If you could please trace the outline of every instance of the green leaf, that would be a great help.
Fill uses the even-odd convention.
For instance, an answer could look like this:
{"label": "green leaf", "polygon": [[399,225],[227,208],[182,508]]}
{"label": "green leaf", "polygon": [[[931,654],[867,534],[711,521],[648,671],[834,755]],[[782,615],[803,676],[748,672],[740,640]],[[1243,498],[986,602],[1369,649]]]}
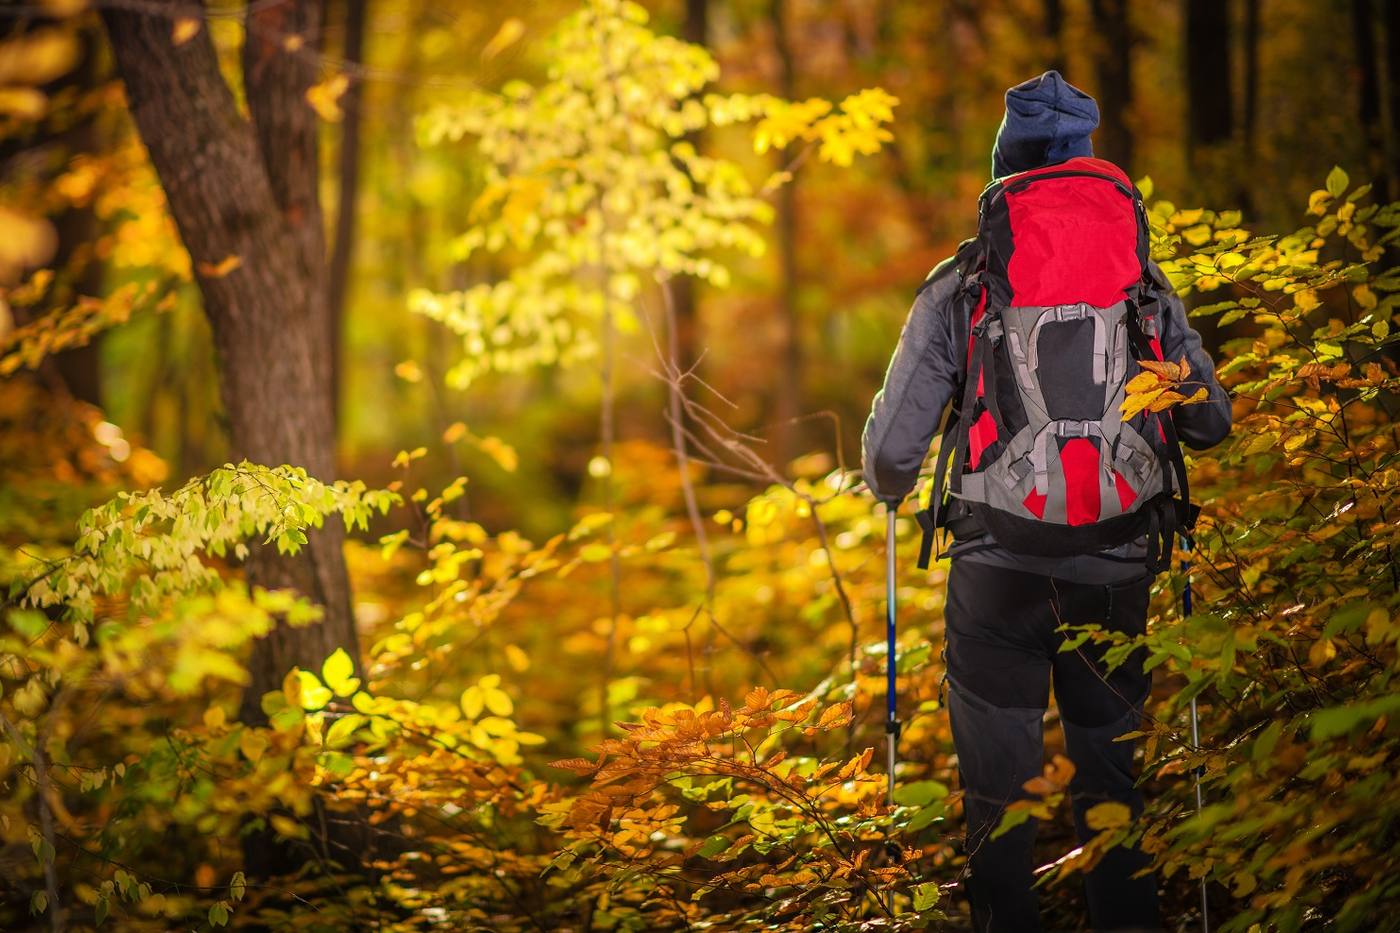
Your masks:
{"label": "green leaf", "polygon": [[1338,166],[1334,166],[1327,176],[1325,184],[1326,189],[1334,198],[1341,197],[1349,185],[1349,174]]}
{"label": "green leaf", "polygon": [[727,850],[733,841],[730,838],[721,834],[716,834],[708,837],[697,852],[701,857],[712,858]]}
{"label": "green leaf", "polygon": [[913,909],[918,912],[929,910],[936,905],[940,897],[941,893],[937,882],[924,882],[913,887]]}
{"label": "green leaf", "polygon": [[325,746],[334,749],[349,744],[355,731],[366,721],[364,716],[357,714],[348,714],[336,720],[327,731],[325,737]]}
{"label": "green leaf", "polygon": [[941,801],[935,801],[919,810],[906,826],[906,831],[912,833],[921,830],[944,816],[947,811],[946,805]]}
{"label": "green leaf", "polygon": [[1400,711],[1400,692],[1353,704],[1318,710],[1309,715],[1312,741],[1320,741],[1343,735],[1360,726],[1371,724],[1381,716]]}
{"label": "green leaf", "polygon": [[218,927],[227,925],[229,917],[229,911],[225,902],[220,901],[211,906],[208,913],[208,919],[211,925]]}
{"label": "green leaf", "polygon": [[230,884],[230,895],[234,902],[241,901],[245,894],[247,886],[245,876],[243,871],[237,871],[233,877]]}
{"label": "green leaf", "polygon": [[1260,733],[1254,742],[1251,757],[1257,763],[1263,761],[1271,755],[1280,736],[1283,725],[1281,721],[1274,721]]}
{"label": "green leaf", "polygon": [[1028,808],[1005,809],[1001,820],[991,833],[990,838],[995,840],[1030,819],[1032,815]]}
{"label": "green leaf", "polygon": [[932,780],[923,780],[904,785],[896,788],[893,797],[894,801],[898,804],[909,806],[923,807],[935,800],[940,800],[947,796],[949,791],[948,787],[940,782]]}

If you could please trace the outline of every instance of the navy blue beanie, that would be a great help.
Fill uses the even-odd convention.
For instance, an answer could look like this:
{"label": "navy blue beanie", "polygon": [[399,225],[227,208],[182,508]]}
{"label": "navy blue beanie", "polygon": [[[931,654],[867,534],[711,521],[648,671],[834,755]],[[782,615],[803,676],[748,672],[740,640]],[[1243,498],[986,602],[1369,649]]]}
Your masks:
{"label": "navy blue beanie", "polygon": [[1005,94],[1006,111],[998,131],[992,155],[992,173],[995,178],[1080,156],[1093,156],[1089,135],[1099,124],[1099,110],[1093,98],[1066,82],[1056,70],[1050,70],[1011,88]]}

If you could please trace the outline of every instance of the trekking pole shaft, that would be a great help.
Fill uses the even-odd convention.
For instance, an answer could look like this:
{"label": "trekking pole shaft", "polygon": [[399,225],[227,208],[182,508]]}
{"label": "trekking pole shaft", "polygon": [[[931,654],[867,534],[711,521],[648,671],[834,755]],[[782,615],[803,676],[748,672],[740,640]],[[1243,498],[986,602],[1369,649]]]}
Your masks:
{"label": "trekking pole shaft", "polygon": [[[886,504],[886,612],[887,656],[886,662],[887,676],[887,719],[886,724],[887,746],[887,803],[893,809],[894,803],[896,748],[898,733],[898,721],[896,717],[896,512],[896,506]],[[886,893],[886,910],[892,917],[895,912],[895,894],[892,886]]]}
{"label": "trekking pole shaft", "polygon": [[886,538],[886,595],[887,677],[887,795],[889,804],[893,806],[895,775],[897,733],[896,702],[896,509],[887,505]]}
{"label": "trekking pole shaft", "polygon": [[[1183,617],[1189,617],[1193,611],[1193,595],[1190,572],[1191,568],[1190,560],[1185,560],[1182,565],[1184,579],[1182,595],[1183,607]],[[1191,743],[1196,750],[1200,747],[1198,710],[1196,696],[1190,699]],[[1202,876],[1200,884],[1201,920],[1204,933],[1209,933],[1208,903],[1206,877]],[[1199,817],[1203,809],[1203,794],[1201,784],[1201,767],[1193,768],[1196,811]],[[1182,542],[1183,549],[1189,551],[1189,541],[1183,537]]]}

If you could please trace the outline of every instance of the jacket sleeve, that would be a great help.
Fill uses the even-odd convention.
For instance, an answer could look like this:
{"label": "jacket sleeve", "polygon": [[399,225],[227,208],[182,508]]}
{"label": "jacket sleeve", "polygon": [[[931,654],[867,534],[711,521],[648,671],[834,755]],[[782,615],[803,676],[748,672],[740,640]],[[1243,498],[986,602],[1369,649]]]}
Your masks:
{"label": "jacket sleeve", "polygon": [[959,303],[955,300],[961,282],[952,256],[936,267],[914,301],[889,364],[881,390],[875,395],[862,437],[862,461],[864,481],[877,499],[895,505],[907,497],[917,481],[918,473],[945,409],[961,383],[963,363],[958,348],[957,334],[966,329],[956,320]]}
{"label": "jacket sleeve", "polygon": [[1219,443],[1228,435],[1232,425],[1232,407],[1229,395],[1216,379],[1214,362],[1202,346],[1200,335],[1189,325],[1184,305],[1157,264],[1150,261],[1149,270],[1156,286],[1155,296],[1162,309],[1159,315],[1163,356],[1167,361],[1178,361],[1185,356],[1191,371],[1186,388],[1192,393],[1203,384],[1210,394],[1205,402],[1177,406],[1172,409],[1174,425],[1182,442],[1193,449],[1204,449]]}

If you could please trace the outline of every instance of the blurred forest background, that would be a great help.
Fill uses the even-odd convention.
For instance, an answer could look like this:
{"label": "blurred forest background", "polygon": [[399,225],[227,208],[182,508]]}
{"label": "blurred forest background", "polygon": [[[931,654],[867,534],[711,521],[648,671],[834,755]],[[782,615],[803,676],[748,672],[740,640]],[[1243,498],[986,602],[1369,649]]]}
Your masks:
{"label": "blurred forest background", "polygon": [[[1141,837],[1160,858],[1172,929],[1198,923],[1200,877],[1223,929],[1382,929],[1400,904],[1396,578],[1394,265],[1400,163],[1400,1],[1280,0],[716,0],[555,2],[37,0],[0,4],[0,576],[8,590],[0,649],[0,928],[617,929],[959,929],[957,781],[939,695],[943,565],[902,574],[900,794],[884,808],[883,748],[883,515],[858,488],[859,433],[918,284],[974,227],[1006,87],[1053,67],[1100,102],[1095,153],[1127,168],[1152,205],[1155,250],[1236,394],[1236,436],[1191,462],[1206,512],[1196,571],[1204,605],[1180,618],[1178,573],[1162,577],[1148,640],[1158,675],[1145,764],[1156,803],[1141,823],[1104,811],[1096,844],[1076,851],[1063,801],[1068,765],[1056,755],[1021,810],[1044,818],[1045,907],[1056,929],[1088,928],[1074,881],[1104,846]],[[1189,698],[1202,701],[1207,731],[1195,745],[1181,731]],[[1204,768],[1208,811],[1194,817],[1189,774]],[[899,530],[911,566],[916,528],[902,517]]]}

